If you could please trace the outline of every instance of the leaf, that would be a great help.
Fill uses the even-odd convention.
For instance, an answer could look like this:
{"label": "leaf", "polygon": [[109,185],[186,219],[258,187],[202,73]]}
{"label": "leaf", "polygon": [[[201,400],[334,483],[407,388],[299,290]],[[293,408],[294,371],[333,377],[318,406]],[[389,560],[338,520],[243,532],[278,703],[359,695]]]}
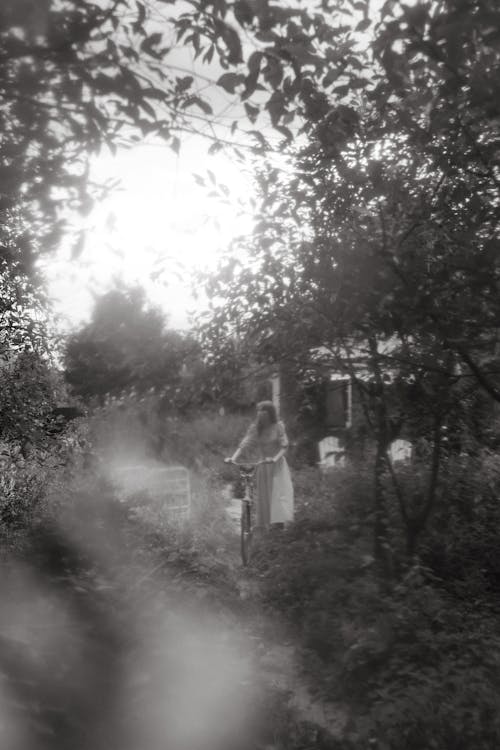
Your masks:
{"label": "leaf", "polygon": [[242,47],[239,35],[236,30],[231,27],[227,24],[223,23],[221,35],[225,43],[229,53],[228,56],[228,64],[233,65],[243,62]]}
{"label": "leaf", "polygon": [[241,96],[242,100],[248,99],[255,91],[257,87],[260,70],[261,62],[263,58],[263,53],[259,52],[253,52],[248,61],[248,65],[249,73],[245,79],[245,89]]}
{"label": "leaf", "polygon": [[356,27],[356,31],[360,32],[364,32],[365,31],[370,27],[372,22],[371,19],[367,18],[361,21]]}
{"label": "leaf", "polygon": [[215,49],[215,47],[212,43],[203,57],[203,62],[208,63],[212,61],[214,55]]}
{"label": "leaf", "polygon": [[252,124],[255,123],[259,114],[259,108],[249,104],[249,103],[245,102],[244,105],[245,110],[247,114],[248,118]]}
{"label": "leaf", "polygon": [[156,32],[148,36],[148,42],[150,46],[155,46],[157,45],[162,41],[163,35],[161,32]]}
{"label": "leaf", "polygon": [[184,77],[176,77],[176,91],[182,93],[188,90],[192,85],[194,80],[193,76],[189,75]]}
{"label": "leaf", "polygon": [[84,249],[86,240],[86,234],[82,230],[79,235],[76,241],[73,245],[71,253],[72,260],[78,259],[81,255]]}
{"label": "leaf", "polygon": [[268,43],[274,43],[279,42],[280,38],[274,31],[268,30],[260,31],[255,34],[256,39]]}
{"label": "leaf", "polygon": [[258,72],[260,70],[261,62],[264,56],[262,52],[257,51],[252,53],[248,61],[248,68],[250,73]]}
{"label": "leaf", "polygon": [[255,130],[251,130],[247,132],[249,133],[248,134],[254,137],[258,142],[261,147],[266,150],[269,148],[269,144],[260,131]]}
{"label": "leaf", "polygon": [[119,68],[123,79],[125,83],[130,85],[130,87],[134,89],[138,92],[142,91],[141,87],[137,79],[137,78],[131,70],[123,65],[120,65]]}
{"label": "leaf", "polygon": [[142,88],[142,94],[147,97],[162,101],[165,100],[166,92],[158,88],[154,87]]}
{"label": "leaf", "polygon": [[161,53],[156,49],[155,49],[162,40],[163,36],[161,32],[155,32],[145,38],[142,42],[140,46],[141,51],[145,52],[151,56],[157,58],[161,58]]}
{"label": "leaf", "polygon": [[194,105],[201,109],[205,114],[209,115],[213,114],[213,110],[209,103],[197,96],[190,96],[183,102],[182,107],[184,109]]}
{"label": "leaf", "polygon": [[142,2],[137,2],[138,13],[138,17],[135,23],[133,24],[132,28],[135,33],[138,33],[141,29],[143,25],[146,18],[146,11],[145,7]]}
{"label": "leaf", "polygon": [[153,107],[146,101],[148,100],[143,99],[140,103],[141,108],[155,120],[157,116],[155,111]]}
{"label": "leaf", "polygon": [[237,0],[234,5],[233,11],[236,19],[238,23],[242,26],[250,25],[252,23],[254,16],[254,11],[250,3],[245,0]]}
{"label": "leaf", "polygon": [[282,93],[279,91],[275,91],[267,103],[266,108],[269,112],[272,124],[275,126],[277,125],[282,116],[285,111],[285,100]]}
{"label": "leaf", "polygon": [[322,81],[323,88],[327,88],[333,84],[339,77],[343,73],[336,69],[331,69],[327,74]]}
{"label": "leaf", "polygon": [[335,93],[340,97],[344,97],[348,94],[350,90],[350,86],[346,84],[347,85],[342,85],[334,88],[333,91]]}
{"label": "leaf", "polygon": [[211,155],[217,153],[223,149],[223,145],[219,142],[216,141],[209,147],[208,152]]}
{"label": "leaf", "polygon": [[283,64],[282,66],[281,62],[273,58],[269,58],[266,66],[262,72],[266,81],[274,88],[278,87],[283,79],[284,73]]}
{"label": "leaf", "polygon": [[276,130],[283,135],[289,141],[293,140],[293,134],[288,128],[283,125],[275,125],[275,130]]}
{"label": "leaf", "polygon": [[245,81],[245,76],[233,72],[229,72],[221,75],[217,81],[217,85],[221,86],[223,88],[229,93],[234,94],[237,86],[243,84]]}

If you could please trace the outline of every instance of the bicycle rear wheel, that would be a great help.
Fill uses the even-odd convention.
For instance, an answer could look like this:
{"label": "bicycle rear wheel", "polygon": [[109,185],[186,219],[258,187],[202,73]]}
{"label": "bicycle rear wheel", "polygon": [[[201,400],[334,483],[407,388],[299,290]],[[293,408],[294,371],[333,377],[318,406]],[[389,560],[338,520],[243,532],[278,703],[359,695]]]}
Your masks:
{"label": "bicycle rear wheel", "polygon": [[250,562],[251,554],[252,533],[251,528],[251,507],[249,502],[245,501],[242,504],[241,527],[241,556],[243,565],[246,566]]}

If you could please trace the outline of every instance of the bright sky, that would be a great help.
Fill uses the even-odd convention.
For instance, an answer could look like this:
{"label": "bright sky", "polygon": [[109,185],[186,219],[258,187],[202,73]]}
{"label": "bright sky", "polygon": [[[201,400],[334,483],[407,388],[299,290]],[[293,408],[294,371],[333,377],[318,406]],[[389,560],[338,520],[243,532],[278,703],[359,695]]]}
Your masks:
{"label": "bright sky", "polygon": [[[49,290],[64,328],[76,326],[89,317],[92,307],[92,293],[101,293],[110,288],[117,277],[128,283],[136,282],[145,287],[151,300],[160,305],[168,315],[169,324],[174,327],[188,327],[189,311],[197,307],[191,293],[191,282],[194,270],[214,269],[220,256],[234,237],[250,230],[251,220],[249,212],[242,213],[241,204],[248,206],[248,198],[251,191],[251,176],[243,171],[240,165],[221,154],[207,156],[208,141],[191,137],[183,144],[179,157],[169,147],[141,145],[120,153],[115,157],[103,155],[95,162],[95,177],[99,179],[119,179],[121,184],[91,215],[86,245],[79,261],[70,260],[67,250],[61,250],[57,259],[48,265]],[[227,202],[208,195],[209,191],[196,183],[193,173],[205,176],[210,169],[219,181],[231,190]]]}
{"label": "bright sky", "polygon": [[[198,306],[191,294],[191,281],[195,270],[215,269],[218,260],[233,238],[251,231],[251,217],[248,202],[252,192],[252,178],[238,163],[221,153],[210,157],[207,153],[210,143],[202,137],[185,136],[179,157],[167,146],[138,145],[113,157],[109,154],[98,157],[93,168],[96,181],[119,180],[120,187],[94,211],[89,220],[90,227],[85,248],[79,261],[71,260],[64,248],[46,269],[49,282],[49,292],[59,316],[61,328],[75,327],[90,317],[93,294],[100,294],[111,288],[116,277],[129,284],[138,283],[145,288],[151,300],[165,310],[171,326],[184,328],[189,325],[189,312]],[[196,183],[193,172],[206,177],[208,169],[231,191],[227,202],[208,196],[208,191]],[[218,118],[229,121],[238,117],[238,108],[228,106],[222,89],[211,86]],[[173,62],[196,75],[192,51],[182,46],[175,51]],[[202,72],[216,79],[220,71],[213,65]],[[379,7],[383,0],[372,0],[372,11]],[[240,202],[247,206],[246,213],[241,212]],[[156,279],[151,277],[161,272]]]}
{"label": "bright sky", "polygon": [[[92,213],[85,249],[79,261],[69,260],[69,253],[61,249],[58,259],[48,267],[49,291],[57,311],[65,318],[59,322],[63,328],[76,326],[89,317],[92,309],[92,292],[99,294],[110,288],[116,276],[127,283],[138,283],[145,288],[151,300],[164,308],[171,327],[188,327],[189,312],[197,306],[191,294],[191,282],[194,270],[215,269],[221,254],[235,236],[248,232],[251,226],[248,199],[252,191],[252,179],[235,160],[221,152],[211,156],[207,153],[212,142],[200,136],[186,134],[182,138],[180,154],[176,155],[168,146],[138,145],[118,153],[116,157],[106,154],[95,160],[93,177],[96,181],[119,180],[122,185]],[[220,88],[206,81],[216,81],[222,71],[216,62],[202,66],[194,59],[192,48],[176,44],[173,37],[169,61],[174,75],[193,74],[198,93],[209,97],[214,110],[214,119],[227,127],[232,120],[242,116],[242,106]],[[213,172],[218,182],[226,185],[230,192],[227,201],[208,196],[209,190],[197,184],[192,173],[206,177],[208,169]],[[148,16],[152,25],[169,34],[164,19],[173,9],[147,2]],[[200,119],[192,123],[203,131],[210,132],[209,126]],[[247,206],[246,215],[241,214],[240,201]],[[163,270],[156,280],[150,277]]]}

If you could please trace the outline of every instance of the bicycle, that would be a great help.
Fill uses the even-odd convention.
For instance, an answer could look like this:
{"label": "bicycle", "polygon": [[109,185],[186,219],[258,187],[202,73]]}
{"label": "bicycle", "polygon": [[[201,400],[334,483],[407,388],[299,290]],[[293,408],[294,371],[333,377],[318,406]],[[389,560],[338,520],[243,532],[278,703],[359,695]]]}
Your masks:
{"label": "bicycle", "polygon": [[244,485],[244,495],[241,499],[240,541],[241,556],[243,565],[246,566],[250,563],[252,540],[252,517],[253,495],[254,485],[253,480],[256,468],[262,461],[250,463],[243,463],[228,461],[227,463],[238,466],[241,479]]}

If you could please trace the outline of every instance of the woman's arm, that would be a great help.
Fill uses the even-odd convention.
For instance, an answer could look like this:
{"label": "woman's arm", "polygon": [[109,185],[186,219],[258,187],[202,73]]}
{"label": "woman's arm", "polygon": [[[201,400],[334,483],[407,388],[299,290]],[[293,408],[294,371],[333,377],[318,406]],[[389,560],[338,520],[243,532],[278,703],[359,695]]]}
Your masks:
{"label": "woman's arm", "polygon": [[276,455],[268,459],[268,463],[269,462],[275,463],[286,454],[286,448],[281,448]]}
{"label": "woman's arm", "polygon": [[275,463],[280,459],[286,454],[287,450],[289,444],[284,425],[282,422],[278,422],[278,429],[280,446],[280,450],[269,461]]}
{"label": "woman's arm", "polygon": [[230,459],[234,463],[238,461],[241,455],[245,449],[250,448],[254,448],[258,442],[257,431],[255,424],[251,424],[245,436],[242,440],[240,444]]}

